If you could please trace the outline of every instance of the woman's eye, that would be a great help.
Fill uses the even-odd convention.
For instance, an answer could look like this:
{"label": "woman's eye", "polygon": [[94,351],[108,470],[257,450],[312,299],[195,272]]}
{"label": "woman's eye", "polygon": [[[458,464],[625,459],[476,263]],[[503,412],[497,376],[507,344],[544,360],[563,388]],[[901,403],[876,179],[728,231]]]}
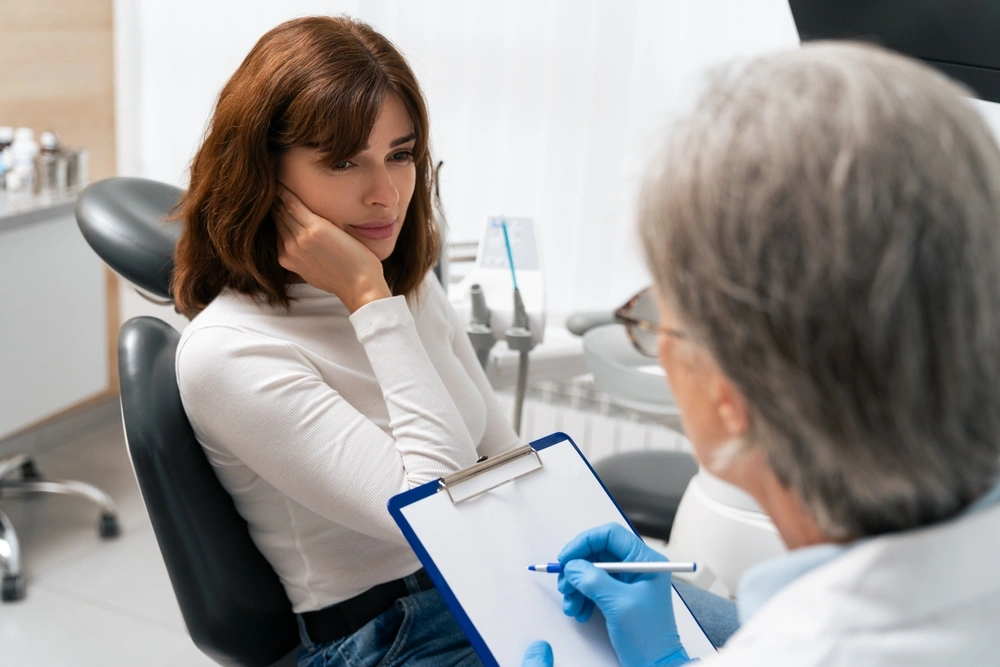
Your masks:
{"label": "woman's eye", "polygon": [[343,171],[349,169],[352,165],[352,163],[348,161],[338,162],[339,163],[332,164],[330,168],[334,171]]}
{"label": "woman's eye", "polygon": [[399,162],[408,162],[413,160],[414,156],[412,151],[407,150],[398,152],[392,155],[392,160]]}

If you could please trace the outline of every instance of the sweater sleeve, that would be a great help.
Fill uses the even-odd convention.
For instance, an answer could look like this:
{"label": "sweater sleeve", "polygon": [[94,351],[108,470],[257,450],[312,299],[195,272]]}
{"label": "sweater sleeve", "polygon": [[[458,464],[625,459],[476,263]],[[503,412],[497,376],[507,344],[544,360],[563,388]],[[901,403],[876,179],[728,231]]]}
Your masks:
{"label": "sweater sleeve", "polygon": [[178,353],[177,375],[184,407],[204,446],[219,445],[287,497],[316,513],[357,532],[397,543],[406,543],[385,507],[390,496],[473,464],[478,455],[460,415],[422,345],[403,296],[369,303],[350,317],[359,341],[363,344],[390,416],[388,434],[365,416],[363,406],[352,406],[322,378],[318,370],[293,346],[281,340],[225,326],[206,327],[193,332]]}
{"label": "sweater sleeve", "polygon": [[[513,428],[508,414],[503,409],[480,363],[466,331],[466,327],[448,300],[442,286],[435,280],[431,281],[435,299],[439,302],[455,331],[452,345],[454,353],[463,366],[482,397],[486,410],[486,426],[481,440],[477,447],[479,455],[487,455],[491,457],[519,446],[523,442]],[[502,342],[497,345],[506,345]]]}

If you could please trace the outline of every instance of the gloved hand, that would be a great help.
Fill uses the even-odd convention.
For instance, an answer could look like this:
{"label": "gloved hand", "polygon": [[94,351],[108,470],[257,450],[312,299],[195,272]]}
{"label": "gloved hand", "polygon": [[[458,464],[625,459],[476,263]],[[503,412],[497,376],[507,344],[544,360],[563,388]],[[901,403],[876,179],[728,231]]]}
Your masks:
{"label": "gloved hand", "polygon": [[[671,666],[687,664],[689,659],[681,644],[673,613],[671,578],[669,573],[645,574],[632,573],[612,575],[595,567],[590,563],[623,561],[640,562],[666,561],[662,554],[646,546],[640,538],[620,524],[610,523],[580,534],[564,547],[557,560],[565,567],[559,576],[558,587],[564,598],[563,611],[582,623],[590,618],[595,604],[604,615],[612,645],[623,667]],[[548,663],[537,662],[527,664],[544,665]]]}
{"label": "gloved hand", "polygon": [[527,648],[523,658],[522,667],[553,667],[554,662],[553,653],[550,645],[544,641],[535,641]]}

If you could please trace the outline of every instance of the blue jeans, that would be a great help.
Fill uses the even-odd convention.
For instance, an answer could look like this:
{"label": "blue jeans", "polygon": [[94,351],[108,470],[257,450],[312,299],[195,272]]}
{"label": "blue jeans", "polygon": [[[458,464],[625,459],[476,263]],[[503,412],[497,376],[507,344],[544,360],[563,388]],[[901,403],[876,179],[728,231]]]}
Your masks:
{"label": "blue jeans", "polygon": [[[297,667],[478,667],[482,665],[455,619],[436,589],[414,593],[396,601],[393,607],[374,619],[355,633],[344,638],[316,645],[312,642],[300,619],[299,626],[303,646],[297,658]],[[735,603],[692,586],[678,582],[674,585],[715,646],[721,646],[738,627]],[[411,590],[418,590],[415,582],[408,581]]]}
{"label": "blue jeans", "polygon": [[374,619],[353,634],[341,639],[316,645],[310,639],[300,619],[299,626],[303,646],[297,660],[298,667],[444,667],[481,667],[481,662],[437,590],[420,591],[412,575],[405,579],[411,594],[397,600],[391,608]]}
{"label": "blue jeans", "polygon": [[686,583],[674,580],[673,584],[678,593],[687,605],[709,639],[716,648],[721,647],[739,628],[739,620],[736,604],[732,601]]}

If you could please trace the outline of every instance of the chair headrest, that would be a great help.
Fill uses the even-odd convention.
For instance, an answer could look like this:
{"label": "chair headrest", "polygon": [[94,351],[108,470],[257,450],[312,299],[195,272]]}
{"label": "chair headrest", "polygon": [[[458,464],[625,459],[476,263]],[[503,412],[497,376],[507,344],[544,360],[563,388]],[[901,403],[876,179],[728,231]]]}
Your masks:
{"label": "chair headrest", "polygon": [[119,275],[143,289],[163,299],[171,299],[170,283],[173,266],[174,248],[182,230],[181,222],[164,220],[179,201],[183,191],[175,186],[152,180],[130,177],[115,177],[93,183],[82,191],[76,203],[75,214],[81,232],[94,251]]}

